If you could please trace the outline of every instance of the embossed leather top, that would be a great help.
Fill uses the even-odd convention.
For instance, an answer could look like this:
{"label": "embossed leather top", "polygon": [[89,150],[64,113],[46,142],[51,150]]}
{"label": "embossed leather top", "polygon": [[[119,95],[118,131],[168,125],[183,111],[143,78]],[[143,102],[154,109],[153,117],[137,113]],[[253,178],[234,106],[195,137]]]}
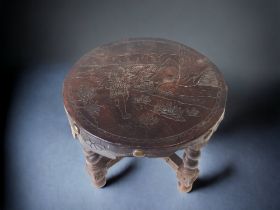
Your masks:
{"label": "embossed leather top", "polygon": [[192,49],[179,43],[161,39],[145,38],[126,40],[112,43],[96,48],[82,57],[74,66],[64,81],[63,93],[65,108],[71,122],[76,124],[83,139],[101,150],[107,149],[116,153],[130,155],[133,149],[141,149],[151,156],[161,154],[160,150],[172,153],[205,133],[217,123],[224,113],[227,89],[222,76],[215,65],[204,56]]}

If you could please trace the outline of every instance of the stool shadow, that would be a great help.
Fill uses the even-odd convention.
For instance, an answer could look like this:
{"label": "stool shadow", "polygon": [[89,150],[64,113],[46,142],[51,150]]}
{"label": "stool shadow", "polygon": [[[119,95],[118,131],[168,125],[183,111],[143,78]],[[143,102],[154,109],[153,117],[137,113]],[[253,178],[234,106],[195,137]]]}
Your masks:
{"label": "stool shadow", "polygon": [[193,186],[193,190],[198,190],[206,187],[210,187],[210,186],[223,181],[233,175],[234,171],[234,169],[232,165],[230,165],[228,166],[222,170],[217,172],[214,174],[210,176],[207,176],[199,178],[194,182]]}
{"label": "stool shadow", "polygon": [[121,171],[117,174],[107,179],[106,187],[107,186],[109,186],[113,184],[121,179],[126,176],[127,176],[132,173],[132,172],[137,166],[136,167],[136,162],[130,162],[132,163],[128,163],[130,164],[128,165]]}

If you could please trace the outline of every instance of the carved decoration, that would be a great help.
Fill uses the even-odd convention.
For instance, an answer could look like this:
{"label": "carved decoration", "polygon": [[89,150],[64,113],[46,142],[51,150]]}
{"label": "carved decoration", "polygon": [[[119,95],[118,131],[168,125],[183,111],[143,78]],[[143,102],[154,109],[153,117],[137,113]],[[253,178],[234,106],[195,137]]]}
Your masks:
{"label": "carved decoration", "polygon": [[149,128],[154,125],[158,123],[159,121],[159,119],[155,114],[151,113],[146,113],[142,114],[139,118],[139,122],[148,128]]}
{"label": "carved decoration", "polygon": [[153,109],[153,112],[170,119],[177,121],[185,121],[185,117],[184,119],[183,114],[184,110],[181,107],[176,104],[173,103],[169,101],[166,101],[168,102],[156,104]]}

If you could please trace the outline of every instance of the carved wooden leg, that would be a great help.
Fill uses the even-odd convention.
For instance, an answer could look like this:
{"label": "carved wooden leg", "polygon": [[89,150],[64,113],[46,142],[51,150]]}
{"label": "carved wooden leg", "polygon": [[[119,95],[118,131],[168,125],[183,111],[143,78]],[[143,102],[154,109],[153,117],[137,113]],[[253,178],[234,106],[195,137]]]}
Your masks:
{"label": "carved wooden leg", "polygon": [[198,161],[200,156],[200,147],[194,146],[190,146],[185,149],[185,151],[183,157],[182,163],[177,172],[178,183],[178,187],[180,191],[185,192],[190,192],[192,188],[192,186],[194,182],[198,177],[199,173],[198,165]]}
{"label": "carved wooden leg", "polygon": [[107,170],[113,165],[120,160],[120,158],[116,159],[111,159],[100,155],[92,151],[84,149],[84,152],[86,160],[86,168],[88,172],[92,179],[93,184],[97,187],[100,188],[106,185],[106,178]]}
{"label": "carved wooden leg", "polygon": [[222,115],[215,125],[204,135],[203,135],[197,139],[193,145],[188,146],[185,150],[183,155],[183,159],[176,155],[175,153],[168,157],[164,157],[165,161],[176,171],[178,180],[178,187],[180,191],[185,192],[190,192],[192,188],[192,186],[194,182],[198,177],[199,173],[198,165],[198,161],[200,156],[200,151],[203,146],[206,145],[212,135],[216,130],[223,117],[224,113]]}
{"label": "carved wooden leg", "polygon": [[168,157],[163,158],[165,159],[165,160],[176,172],[178,180],[178,187],[180,191],[185,192],[190,192],[192,188],[192,186],[194,182],[198,177],[199,173],[198,165],[198,161],[200,154],[200,150],[203,145],[204,144],[199,144],[197,145],[190,146],[186,148],[183,155],[183,159],[182,159],[176,154],[175,153]]}

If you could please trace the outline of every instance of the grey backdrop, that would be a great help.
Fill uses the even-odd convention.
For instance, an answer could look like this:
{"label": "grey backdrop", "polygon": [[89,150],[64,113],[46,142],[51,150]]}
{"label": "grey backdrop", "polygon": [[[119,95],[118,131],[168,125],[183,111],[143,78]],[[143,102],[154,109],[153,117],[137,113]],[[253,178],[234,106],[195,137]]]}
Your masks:
{"label": "grey backdrop", "polygon": [[[1,84],[7,94],[6,98],[3,129],[5,164],[5,209],[14,209],[165,209],[280,209],[279,195],[280,191],[279,170],[279,121],[280,69],[278,65],[280,45],[280,0],[263,0],[247,1],[243,0],[183,1],[152,0],[126,1],[75,1],[71,0],[41,1],[3,1],[1,9],[4,17],[3,52],[1,56],[4,73]],[[110,169],[108,187],[101,190],[94,189],[84,169],[84,162],[80,146],[72,139],[64,111],[61,93],[63,79],[72,64],[84,53],[101,44],[129,37],[143,37],[141,36],[165,38],[181,42],[208,56],[220,69],[224,75],[229,87],[229,94],[225,119],[210,143],[203,151],[200,167],[201,176],[190,195],[177,192],[175,175],[162,160],[155,159],[127,159]]]}

